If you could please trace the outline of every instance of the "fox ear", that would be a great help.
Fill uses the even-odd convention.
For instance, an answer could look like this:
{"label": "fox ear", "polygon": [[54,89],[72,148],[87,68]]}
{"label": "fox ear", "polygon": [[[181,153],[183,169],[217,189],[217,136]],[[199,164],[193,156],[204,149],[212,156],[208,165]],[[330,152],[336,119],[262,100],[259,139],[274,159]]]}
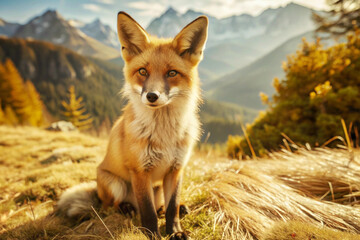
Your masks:
{"label": "fox ear", "polygon": [[150,42],[149,37],[144,29],[131,17],[127,13],[123,12],[119,12],[117,18],[117,24],[118,34],[119,40],[121,44],[124,60],[130,60],[134,56],[142,52],[147,46]]}
{"label": "fox ear", "polygon": [[173,46],[181,57],[188,58],[194,65],[200,62],[202,58],[205,45],[207,39],[208,31],[208,18],[205,16],[200,16],[181,30],[181,32],[174,38],[173,42]]}

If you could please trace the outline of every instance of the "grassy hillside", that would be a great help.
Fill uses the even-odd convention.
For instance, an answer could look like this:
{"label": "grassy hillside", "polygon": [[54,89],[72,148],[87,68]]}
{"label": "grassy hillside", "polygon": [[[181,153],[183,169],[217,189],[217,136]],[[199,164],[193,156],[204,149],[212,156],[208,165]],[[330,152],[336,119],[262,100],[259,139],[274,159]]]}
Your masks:
{"label": "grassy hillside", "polygon": [[[313,239],[354,240],[360,238],[360,207],[358,199],[360,191],[358,184],[360,180],[360,152],[356,149],[354,160],[349,165],[349,153],[344,150],[317,149],[313,150],[300,149],[296,154],[289,152],[275,153],[265,159],[240,161],[227,159],[211,153],[196,151],[184,173],[184,180],[181,199],[192,209],[190,213],[180,220],[192,239],[246,239],[250,240],[261,239]],[[97,208],[101,221],[94,213],[92,218],[81,223],[74,223],[53,214],[56,203],[61,193],[68,187],[95,179],[96,166],[105,154],[106,141],[77,133],[55,133],[33,128],[12,128],[0,126],[0,189],[2,193],[0,197],[0,239],[135,239],[146,239],[141,232],[139,217],[128,219],[113,209],[106,211]],[[164,217],[160,216],[160,229],[164,237]]]}

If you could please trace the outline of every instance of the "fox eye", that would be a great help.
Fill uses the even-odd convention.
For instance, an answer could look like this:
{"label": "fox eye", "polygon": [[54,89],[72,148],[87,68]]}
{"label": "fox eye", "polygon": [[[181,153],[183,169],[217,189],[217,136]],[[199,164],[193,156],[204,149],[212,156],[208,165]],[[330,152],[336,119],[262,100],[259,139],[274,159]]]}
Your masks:
{"label": "fox eye", "polygon": [[143,76],[147,76],[147,70],[144,68],[140,68],[139,70],[139,74]]}
{"label": "fox eye", "polygon": [[168,72],[168,77],[174,77],[179,73],[177,71],[173,70],[172,70]]}

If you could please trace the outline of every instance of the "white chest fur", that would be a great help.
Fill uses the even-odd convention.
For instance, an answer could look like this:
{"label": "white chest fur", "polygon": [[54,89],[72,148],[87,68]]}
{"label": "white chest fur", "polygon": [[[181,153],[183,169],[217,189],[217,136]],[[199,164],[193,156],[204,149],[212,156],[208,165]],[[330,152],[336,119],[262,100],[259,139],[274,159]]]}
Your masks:
{"label": "white chest fur", "polygon": [[196,113],[196,109],[190,104],[172,104],[156,110],[150,109],[142,104],[140,103],[132,106],[135,114],[135,120],[131,123],[130,128],[133,134],[137,137],[147,140],[147,146],[138,152],[140,160],[144,168],[157,168],[154,173],[156,175],[163,175],[159,173],[171,167],[181,166],[186,164],[190,154],[190,150],[198,136],[198,131],[199,125]]}

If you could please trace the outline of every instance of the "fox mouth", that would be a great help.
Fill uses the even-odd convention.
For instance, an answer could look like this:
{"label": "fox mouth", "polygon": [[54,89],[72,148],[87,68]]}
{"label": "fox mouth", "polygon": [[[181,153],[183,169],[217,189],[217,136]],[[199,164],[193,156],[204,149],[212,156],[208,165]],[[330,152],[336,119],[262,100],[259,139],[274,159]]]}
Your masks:
{"label": "fox mouth", "polygon": [[146,104],[146,106],[152,109],[158,109],[166,105],[167,104]]}

